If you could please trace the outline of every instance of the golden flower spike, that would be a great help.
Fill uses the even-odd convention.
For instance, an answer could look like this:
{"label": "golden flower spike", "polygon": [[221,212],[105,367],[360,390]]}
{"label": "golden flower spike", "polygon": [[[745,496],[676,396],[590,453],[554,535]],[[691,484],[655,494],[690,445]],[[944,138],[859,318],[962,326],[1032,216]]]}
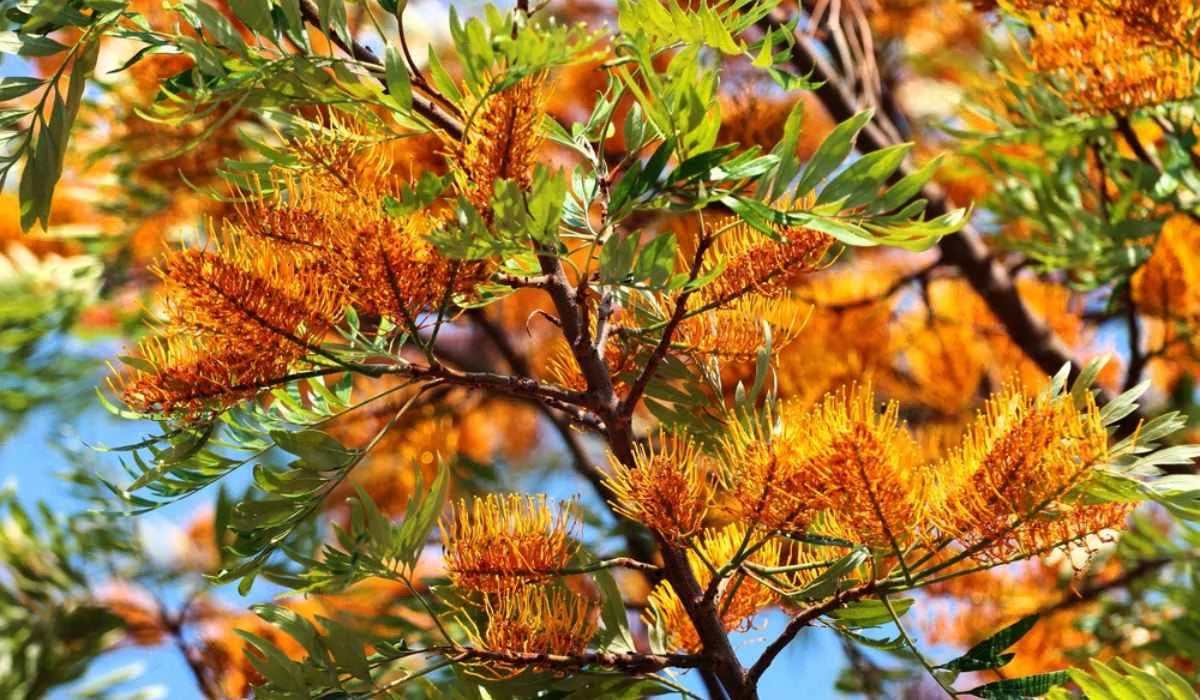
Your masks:
{"label": "golden flower spike", "polygon": [[797,276],[815,270],[834,241],[828,234],[797,226],[777,229],[780,241],[775,241],[738,219],[728,219],[715,222],[714,229],[729,228],[717,237],[707,257],[706,272],[723,265],[721,272],[695,296],[700,305],[730,302],[741,295],[751,292],[768,297],[779,297]]}
{"label": "golden flower spike", "polygon": [[443,522],[442,533],[447,570],[453,582],[463,588],[488,592],[509,590],[531,580],[542,579],[566,568],[577,547],[573,536],[577,523],[572,502],[561,503],[553,510],[544,495],[489,494],[474,497],[469,505],[461,499]]}
{"label": "golden flower spike", "polygon": [[561,586],[523,585],[486,597],[483,607],[486,618],[486,628],[481,638],[472,641],[480,647],[495,651],[538,654],[577,655],[583,653],[597,629],[597,609],[595,603]]}
{"label": "golden flower spike", "polygon": [[675,433],[662,435],[656,447],[634,446],[635,467],[630,468],[622,464],[614,457],[609,457],[614,472],[604,480],[612,495],[610,501],[616,511],[654,530],[672,541],[683,541],[700,529],[712,499],[713,485],[705,459],[686,433]]}
{"label": "golden flower spike", "polygon": [[499,92],[485,97],[468,126],[463,142],[455,145],[461,177],[461,188],[469,202],[484,216],[488,215],[494,184],[497,179],[512,179],[523,189],[528,189],[532,181],[533,170],[542,141],[540,127],[545,114],[546,82],[545,75],[527,77]]}
{"label": "golden flower spike", "polygon": [[1016,382],[992,398],[968,431],[960,448],[938,466],[939,480],[947,492],[932,516],[941,535],[954,538],[975,552],[975,558],[985,561],[1002,560],[1017,552],[1034,552],[1048,544],[1047,535],[1067,540],[1113,526],[1118,513],[1072,504],[1070,496],[1108,457],[1108,434],[1093,398],[1089,394],[1080,408],[1069,394],[1048,398],[1029,397]]}

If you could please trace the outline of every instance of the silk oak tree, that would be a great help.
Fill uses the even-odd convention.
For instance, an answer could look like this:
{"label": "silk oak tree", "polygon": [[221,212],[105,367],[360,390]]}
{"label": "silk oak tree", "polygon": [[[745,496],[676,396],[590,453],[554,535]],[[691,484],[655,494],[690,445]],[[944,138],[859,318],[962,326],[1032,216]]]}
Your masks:
{"label": "silk oak tree", "polygon": [[[743,699],[769,695],[764,674],[787,674],[785,652],[807,629],[823,629],[850,665],[837,687],[876,698],[908,685],[945,697],[1194,697],[1199,629],[1185,572],[1200,543],[1190,426],[1200,283],[1196,95],[1200,10],[1189,3],[1129,0],[829,3],[632,1],[473,7],[331,0],[58,0],[6,3],[1,44],[23,74],[0,79],[3,175],[13,175],[23,254],[9,253],[15,290],[42,283],[64,295],[65,320],[0,310],[24,336],[6,364],[25,360],[36,343],[90,319],[129,343],[99,390],[100,402],[143,433],[130,444],[78,456],[73,482],[98,507],[80,515],[34,514],[7,496],[0,689],[33,696],[79,677],[91,659],[121,645],[174,645],[207,697],[640,697],[657,694]],[[186,544],[169,563],[148,555],[136,528],[144,514],[195,496],[213,505],[181,528]]]}

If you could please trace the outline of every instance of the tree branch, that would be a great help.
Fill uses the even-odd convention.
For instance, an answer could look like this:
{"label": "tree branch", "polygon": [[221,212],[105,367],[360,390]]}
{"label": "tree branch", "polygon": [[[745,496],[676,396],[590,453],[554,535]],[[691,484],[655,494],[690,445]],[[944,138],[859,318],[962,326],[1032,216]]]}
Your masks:
{"label": "tree branch", "polygon": [[752,688],[756,686],[761,677],[783,650],[791,643],[801,630],[820,617],[834,610],[844,604],[872,594],[877,590],[878,582],[871,581],[837,593],[828,599],[803,610],[792,618],[782,633],[767,647],[759,658],[746,673],[747,684]]}
{"label": "tree branch", "polygon": [[1096,600],[1108,592],[1123,588],[1136,581],[1154,574],[1175,560],[1169,556],[1149,559],[1141,560],[1118,575],[1105,581],[1093,583],[1089,586],[1065,597],[1061,600],[1040,609],[1037,614],[1044,616]]}
{"label": "tree branch", "polygon": [[578,671],[590,666],[598,666],[634,674],[650,674],[668,668],[699,668],[705,661],[703,656],[686,654],[669,654],[592,652],[575,655],[565,655],[504,651],[496,651],[467,647],[435,647],[426,649],[425,653],[443,655],[457,663],[468,663],[479,662],[509,664],[520,667],[534,667],[564,671]]}
{"label": "tree branch", "polygon": [[[942,264],[956,266],[1004,328],[1011,340],[1044,372],[1053,375],[1064,365],[1070,364],[1072,379],[1078,376],[1082,369],[1062,339],[1024,303],[1010,274],[987,246],[978,230],[968,223],[960,232],[942,237],[939,243]],[[858,112],[859,106],[845,85],[843,79],[823,56],[813,48],[806,36],[796,34],[791,53],[791,63],[799,74],[812,73],[812,79],[822,82],[815,92],[835,120],[844,121]],[[857,146],[863,154],[877,151],[895,144],[875,123],[868,123],[860,134]],[[931,181],[923,187],[920,196],[928,201],[926,212],[934,217],[947,213],[951,206],[943,189]],[[763,31],[777,31],[783,28],[789,19],[785,13],[777,10],[759,23]],[[906,162],[893,176],[893,180],[914,172],[912,165]],[[1135,425],[1142,417],[1134,412],[1123,424]],[[1102,394],[1102,401],[1111,398]]]}
{"label": "tree branch", "polygon": [[[383,73],[384,65],[371,49],[353,40],[348,43],[333,32],[326,32],[321,22],[319,9],[313,0],[300,0],[300,10],[304,21],[320,31],[333,44],[360,63],[365,65],[378,80],[386,85],[386,80]],[[412,109],[455,139],[462,139],[463,127],[454,116],[448,114],[429,97],[415,92],[412,96]],[[423,79],[415,84],[424,85]]]}

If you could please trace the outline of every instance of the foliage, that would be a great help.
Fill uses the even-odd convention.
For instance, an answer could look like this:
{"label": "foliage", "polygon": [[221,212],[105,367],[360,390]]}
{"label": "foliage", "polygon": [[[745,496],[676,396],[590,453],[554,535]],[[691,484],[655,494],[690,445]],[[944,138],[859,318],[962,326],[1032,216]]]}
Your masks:
{"label": "foliage", "polygon": [[[934,30],[925,3],[834,3],[629,3],[448,10],[444,38],[415,53],[414,11],[394,0],[189,0],[175,4],[61,0],[5,4],[0,44],[26,74],[0,79],[1,178],[19,170],[17,220],[31,243],[1,257],[0,348],[8,410],[22,412],[88,369],[55,347],[104,307],[131,345],[98,397],[113,417],[151,433],[98,452],[124,471],[118,477],[78,454],[70,481],[95,510],[64,518],[43,507],[37,520],[7,496],[0,598],[0,688],[27,697],[78,681],[93,660],[117,647],[172,643],[206,696],[311,697],[450,694],[466,697],[709,695],[753,699],[793,639],[816,627],[841,644],[851,668],[837,687],[873,696],[926,682],[949,697],[1192,696],[1199,631],[1193,569],[1200,515],[1191,329],[1200,318],[1195,101],[1200,14],[1164,1],[1002,2],[994,15],[951,2]],[[961,110],[928,130],[904,90],[925,79],[966,86],[966,63],[982,78]],[[135,524],[213,495],[213,506],[180,528],[172,557],[155,556]],[[744,664],[734,651],[771,609],[788,622]],[[913,624],[963,652],[942,664],[927,658]],[[1099,351],[1113,321],[1128,344],[1118,361]],[[923,616],[947,599],[961,614],[940,627]],[[938,51],[917,49],[923,30],[945,39]],[[982,36],[1007,31],[1011,49]]]}

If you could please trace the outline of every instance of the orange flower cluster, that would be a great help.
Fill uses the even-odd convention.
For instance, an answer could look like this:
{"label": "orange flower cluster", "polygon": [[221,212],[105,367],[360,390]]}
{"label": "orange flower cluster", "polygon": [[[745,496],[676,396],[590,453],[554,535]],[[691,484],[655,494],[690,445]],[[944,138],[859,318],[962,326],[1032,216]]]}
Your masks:
{"label": "orange flower cluster", "polygon": [[766,339],[765,332],[769,328],[773,351],[777,352],[799,337],[805,309],[803,304],[793,299],[771,299],[754,293],[737,299],[728,305],[688,317],[681,322],[674,335],[675,349],[702,358],[715,357],[725,360],[753,360]]}
{"label": "orange flower cluster", "polygon": [[789,283],[795,282],[798,277],[816,269],[832,245],[833,239],[827,234],[803,227],[788,227],[777,230],[779,241],[772,240],[737,217],[714,222],[714,230],[721,231],[706,258],[707,262],[703,275],[720,269],[715,278],[696,295],[697,305],[724,304],[751,292],[767,297],[778,297],[785,293]]}
{"label": "orange flower cluster", "polygon": [[713,484],[708,463],[687,434],[670,434],[662,436],[657,447],[634,446],[635,465],[631,469],[614,457],[610,457],[613,473],[604,480],[611,494],[610,502],[615,510],[630,519],[643,524],[673,541],[681,541],[698,532],[703,523],[713,496]]}
{"label": "orange flower cluster", "polygon": [[483,633],[472,632],[474,642],[490,650],[547,654],[576,654],[582,652],[596,631],[596,607],[593,601],[566,588],[552,578],[567,568],[578,547],[573,534],[577,522],[571,504],[561,504],[555,513],[544,496],[490,494],[474,498],[470,506],[461,500],[442,524],[446,567],[451,580],[461,588],[483,594],[479,608],[487,619]]}
{"label": "orange flower cluster", "polygon": [[483,635],[472,641],[485,649],[524,653],[549,653],[568,655],[583,653],[597,629],[596,607],[588,600],[564,587],[523,586],[502,595],[486,598],[483,609],[487,618],[487,626]]}
{"label": "orange flower cluster", "polygon": [[[349,305],[368,315],[410,320],[438,304],[448,291],[467,293],[490,272],[486,263],[452,261],[439,254],[426,235],[446,223],[450,211],[440,205],[402,218],[389,215],[382,205],[387,198],[398,198],[405,179],[397,176],[396,152],[344,127],[333,125],[332,136],[295,144],[301,159],[301,172],[278,172],[276,194],[253,196],[236,221],[225,223],[208,250],[185,250],[169,255],[156,271],[163,280],[164,330],[140,348],[152,367],[137,369],[122,391],[127,406],[141,413],[198,415],[243,400],[286,374],[296,364],[321,351],[319,345]],[[528,187],[538,139],[540,82],[527,80],[488,98],[480,109],[479,122],[457,147],[461,155],[458,192],[485,210],[494,178],[507,176]]]}
{"label": "orange flower cluster", "polygon": [[1029,49],[1034,66],[1038,71],[1060,78],[1065,84],[1064,97],[1074,110],[1086,113],[1129,112],[1145,106],[1188,98],[1194,95],[1200,75],[1196,45],[1200,23],[1200,11],[1184,3],[1147,0],[1096,0],[1065,3],[1018,2],[1014,8],[1031,24],[1033,35]]}
{"label": "orange flower cluster", "polygon": [[573,535],[578,522],[570,503],[560,503],[556,510],[551,508],[545,496],[513,494],[489,494],[473,498],[470,505],[460,500],[441,526],[447,569],[454,584],[467,589],[492,592],[519,587],[523,582],[545,578],[566,568],[578,548]]}
{"label": "orange flower cluster", "polygon": [[140,413],[199,413],[213,404],[234,402],[253,395],[274,378],[284,375],[292,363],[313,352],[340,314],[337,292],[294,259],[285,257],[258,241],[229,238],[208,250],[185,250],[168,258],[158,272],[163,281],[165,331],[143,342],[139,350],[151,367],[138,370],[123,387],[124,402]]}
{"label": "orange flower cluster", "polygon": [[899,419],[897,402],[890,402],[882,414],[876,411],[870,386],[835,393],[816,406],[807,410],[795,403],[784,404],[773,426],[734,426],[725,440],[723,459],[725,482],[739,518],[773,530],[804,531],[820,511],[830,510],[855,541],[885,548],[907,538],[921,515],[929,479],[920,468],[918,446]]}
{"label": "orange flower cluster", "polygon": [[457,168],[455,172],[462,193],[485,219],[490,215],[490,204],[495,181],[499,179],[512,179],[523,189],[529,188],[542,141],[539,131],[541,118],[545,114],[546,84],[544,76],[534,76],[523,79],[502,92],[485,97],[480,105],[466,111],[475,115],[467,126],[463,142],[457,146]]}
{"label": "orange flower cluster", "polygon": [[937,467],[943,495],[931,517],[939,534],[957,540],[982,561],[1002,561],[1015,556],[1031,555],[1092,534],[1122,527],[1131,507],[1127,503],[1092,505],[1074,502],[1073,491],[1090,478],[1096,465],[1104,463],[1108,456],[1108,434],[1093,398],[1088,394],[1080,407],[1069,394],[1051,398],[1030,397],[1015,384],[991,398],[959,447]]}
{"label": "orange flower cluster", "polygon": [[992,399],[955,449],[932,468],[924,459],[925,455],[898,416],[899,405],[893,401],[877,412],[871,388],[860,386],[828,396],[823,402],[807,410],[793,402],[784,404],[768,421],[730,426],[722,448],[723,480],[730,509],[738,521],[752,523],[769,532],[806,531],[821,512],[832,516],[829,533],[879,549],[900,550],[917,539],[956,541],[972,557],[986,563],[1031,554],[1080,540],[1088,535],[1121,527],[1130,510],[1127,504],[1090,505],[1075,501],[1075,494],[1108,458],[1108,434],[1093,399],[1077,405],[1070,395],[1030,396],[1013,384]]}

